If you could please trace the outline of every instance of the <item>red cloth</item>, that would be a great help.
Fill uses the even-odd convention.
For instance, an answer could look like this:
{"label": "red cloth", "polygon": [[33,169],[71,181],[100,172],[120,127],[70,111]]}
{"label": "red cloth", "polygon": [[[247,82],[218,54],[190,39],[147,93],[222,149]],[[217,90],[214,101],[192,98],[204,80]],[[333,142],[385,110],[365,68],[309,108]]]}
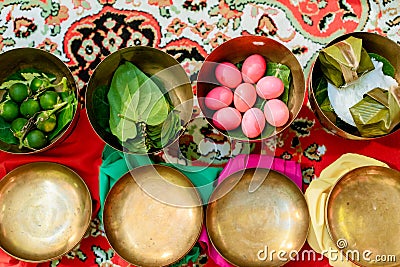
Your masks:
{"label": "red cloth", "polygon": [[[80,113],[80,118],[76,127],[72,134],[65,140],[53,148],[40,154],[26,155],[13,155],[8,153],[0,152],[0,177],[2,177],[11,170],[19,166],[30,162],[41,161],[51,161],[66,165],[77,172],[86,182],[92,194],[94,215],[97,213],[99,207],[98,190],[98,179],[99,167],[101,163],[101,156],[104,145],[102,141],[93,130],[88,120],[84,109]],[[312,166],[315,168],[315,174],[319,175],[320,171],[334,161],[339,156],[344,153],[349,152],[357,153],[369,156],[385,162],[397,169],[400,169],[400,154],[398,153],[400,146],[398,140],[400,132],[374,141],[351,141],[326,133],[315,119],[314,115],[305,105],[298,117],[307,118],[315,121],[316,125],[310,136],[302,138],[302,147],[306,147],[313,143],[324,144],[329,152],[323,155],[320,160],[314,161],[308,159],[303,155],[302,159],[295,156],[292,158],[302,163],[302,168]],[[105,238],[99,234],[83,239],[79,248],[87,257],[84,261],[72,258],[71,259],[64,257],[58,266],[82,266],[86,267],[97,266],[95,253],[93,253],[94,247],[99,248],[104,252],[108,252],[110,247]],[[37,264],[25,263],[12,258],[0,250],[0,267],[30,267],[37,266]],[[322,261],[316,261],[290,262],[284,266],[293,267],[329,267],[328,261],[326,259]],[[110,260],[115,264],[120,264],[120,266],[127,266],[128,264],[117,257],[110,256]],[[294,151],[289,148],[290,144],[288,141],[283,148],[278,148],[277,155],[286,151]],[[218,266],[210,260],[205,266],[210,267]],[[45,266],[49,266],[49,263],[38,264],[39,267]],[[290,136],[295,134],[289,130],[285,133]],[[304,249],[310,249],[306,243]]]}
{"label": "red cloth", "polygon": [[[98,194],[99,188],[98,183],[99,167],[101,163],[101,156],[104,144],[94,131],[89,122],[85,110],[81,110],[78,122],[74,130],[70,136],[61,143],[50,149],[42,153],[27,155],[19,155],[0,152],[0,177],[2,177],[12,170],[17,167],[31,162],[46,161],[56,162],[64,165],[72,169],[78,173],[86,183],[90,190],[93,201],[93,217],[97,214],[99,207],[99,199]],[[36,264],[22,262],[12,258],[0,250],[0,267],[9,267],[13,266],[24,267],[36,266]],[[93,265],[84,262],[82,266],[98,266],[93,260]],[[81,243],[95,242],[92,238],[88,238]],[[95,243],[103,243],[106,241],[102,240]],[[76,266],[79,264],[75,263],[68,266]],[[43,265],[48,266],[48,263]]]}

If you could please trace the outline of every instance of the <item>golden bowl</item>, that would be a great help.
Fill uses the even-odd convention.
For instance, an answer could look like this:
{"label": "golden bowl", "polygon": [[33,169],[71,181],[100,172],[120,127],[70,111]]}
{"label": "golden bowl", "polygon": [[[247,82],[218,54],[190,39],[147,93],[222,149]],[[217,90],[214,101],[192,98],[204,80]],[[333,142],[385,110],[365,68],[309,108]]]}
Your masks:
{"label": "golden bowl", "polygon": [[108,240],[113,249],[125,260],[135,266],[157,267],[170,265],[178,261],[189,252],[198,240],[203,225],[203,212],[202,203],[198,193],[188,178],[180,172],[172,168],[161,165],[148,165],[136,168],[121,177],[109,192],[105,202],[103,216],[104,229]]}
{"label": "golden bowl", "polygon": [[[199,72],[197,82],[197,95],[200,108],[209,123],[220,132],[229,138],[233,138],[239,140],[253,142],[262,140],[277,135],[286,129],[294,120],[300,111],[306,94],[304,75],[301,65],[291,51],[282,44],[272,39],[262,36],[241,36],[230,40],[217,47],[205,60]],[[212,117],[215,111],[208,109],[205,104],[205,98],[209,91],[219,85],[215,77],[214,72],[218,62],[228,61],[234,64],[241,62],[253,54],[260,54],[269,62],[281,63],[289,67],[291,71],[291,85],[289,89],[289,94],[288,107],[290,114],[288,122],[283,127],[266,127],[260,136],[256,138],[247,138],[239,128],[233,131],[224,131],[219,129],[213,124]]]}
{"label": "golden bowl", "polygon": [[[309,87],[309,98],[310,104],[320,123],[331,132],[346,139],[357,140],[370,140],[383,137],[394,133],[400,127],[396,127],[391,133],[383,136],[373,137],[364,137],[358,132],[357,128],[352,126],[339,128],[336,124],[337,116],[334,112],[323,111],[317,102],[315,92],[317,85],[317,79],[323,76],[318,58],[314,63],[310,72]],[[395,78],[399,84],[400,80],[400,68],[398,67],[400,63],[398,56],[400,53],[400,46],[395,42],[386,37],[374,33],[362,32],[354,32],[336,38],[325,46],[327,47],[345,39],[351,36],[362,39],[363,47],[369,52],[378,54],[384,57],[392,64],[395,69]]]}
{"label": "golden bowl", "polygon": [[43,262],[57,259],[72,250],[78,244],[85,234],[90,224],[92,212],[92,205],[90,193],[84,181],[72,170],[62,165],[49,162],[37,162],[21,166],[8,173],[0,182],[0,232],[0,247],[11,256],[23,261],[34,262]]}
{"label": "golden bowl", "polygon": [[[95,104],[96,91],[103,86],[110,86],[113,75],[115,71],[122,62],[129,61],[135,65],[148,76],[154,78],[160,82],[168,93],[175,110],[179,111],[179,115],[184,129],[187,124],[190,120],[193,112],[193,92],[189,78],[182,66],[170,55],[158,49],[145,46],[134,46],[121,49],[109,55],[98,65],[90,78],[87,88],[86,95],[86,109],[89,120],[94,130],[104,142],[118,150],[130,153],[129,150],[123,148],[117,137],[115,137],[112,133],[99,123],[99,114],[96,114],[95,108]],[[178,133],[176,138],[164,146],[164,147],[176,140],[185,131],[183,129]]]}
{"label": "golden bowl", "polygon": [[[0,62],[6,62],[6,64],[0,64],[0,85],[9,76],[20,70],[28,68],[33,68],[46,73],[53,73],[57,78],[55,83],[59,83],[63,77],[67,77],[67,84],[74,92],[77,99],[79,99],[78,95],[78,91],[75,80],[71,72],[65,63],[60,60],[57,56],[43,50],[34,48],[16,48],[0,54]],[[18,145],[12,145],[0,140],[0,150],[7,152],[19,154],[28,154],[42,152],[55,146],[56,144],[62,142],[71,133],[79,118],[79,113],[80,105],[78,104],[74,112],[72,121],[55,137],[51,141],[48,145],[43,148],[36,150],[32,150],[24,147],[21,150]]]}
{"label": "golden bowl", "polygon": [[[329,233],[333,241],[342,254],[337,255],[339,259],[346,261],[346,258],[358,265],[367,267],[378,266],[399,266],[397,261],[400,257],[400,242],[398,238],[400,234],[400,208],[398,204],[400,201],[400,172],[390,168],[374,166],[368,166],[355,169],[342,176],[332,188],[328,197],[326,208],[326,222]],[[381,261],[376,257],[380,257]]]}
{"label": "golden bowl", "polygon": [[[299,251],[305,243],[309,229],[309,215],[306,201],[301,191],[294,182],[281,173],[267,169],[260,168],[256,169],[248,169],[234,173],[217,186],[211,197],[206,213],[206,226],[211,242],[222,257],[235,266],[281,266],[287,263],[293,255],[290,255],[291,251]],[[261,178],[265,180],[255,192],[250,193],[249,188],[251,180]],[[274,251],[283,253],[280,258],[271,256],[270,252]]]}

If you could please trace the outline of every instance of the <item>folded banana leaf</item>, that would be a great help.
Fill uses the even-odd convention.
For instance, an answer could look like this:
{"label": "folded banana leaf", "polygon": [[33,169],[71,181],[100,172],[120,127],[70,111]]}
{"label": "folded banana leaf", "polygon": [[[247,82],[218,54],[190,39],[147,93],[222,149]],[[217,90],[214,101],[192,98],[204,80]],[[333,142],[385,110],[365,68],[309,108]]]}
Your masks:
{"label": "folded banana leaf", "polygon": [[355,81],[363,74],[374,69],[374,66],[368,53],[362,46],[362,39],[351,37],[327,47],[320,52],[318,57],[321,64],[321,69],[326,79],[337,87],[342,87]]}
{"label": "folded banana leaf", "polygon": [[388,91],[380,88],[376,88],[368,92],[360,102],[349,109],[356,125],[362,137],[376,137],[390,133],[400,122],[400,106],[399,101],[400,91],[400,87],[393,87]]}

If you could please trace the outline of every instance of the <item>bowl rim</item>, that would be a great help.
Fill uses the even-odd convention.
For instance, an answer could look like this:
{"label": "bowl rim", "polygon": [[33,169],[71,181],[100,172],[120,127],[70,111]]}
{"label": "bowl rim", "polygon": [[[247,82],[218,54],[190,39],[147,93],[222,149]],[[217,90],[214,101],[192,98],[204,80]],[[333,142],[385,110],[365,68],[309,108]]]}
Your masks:
{"label": "bowl rim", "polygon": [[[258,35],[241,35],[228,40],[221,44],[217,47],[205,58],[199,71],[197,77],[196,84],[198,90],[198,84],[204,82],[200,81],[199,83],[199,77],[202,70],[206,62],[212,62],[219,63],[214,61],[209,61],[209,58],[212,57],[212,53],[218,50],[221,50],[226,43],[231,42],[237,42],[243,39],[253,38],[255,42],[266,42],[273,43],[279,46],[283,49],[287,51],[290,56],[292,57],[294,64],[298,66],[302,73],[301,77],[302,81],[299,83],[302,88],[302,100],[298,110],[293,111],[289,110],[291,115],[288,121],[284,126],[278,127],[272,126],[275,130],[268,137],[260,138],[260,136],[256,138],[242,138],[234,137],[229,135],[229,131],[220,130],[212,123],[211,119],[205,116],[207,122],[216,130],[227,138],[243,142],[253,143],[257,143],[265,141],[276,137],[287,129],[295,121],[299,114],[306,100],[307,93],[305,73],[303,67],[298,59],[288,47],[276,40],[272,38],[266,36]],[[204,115],[202,104],[198,101],[200,109]]]}
{"label": "bowl rim", "polygon": [[[142,45],[135,45],[121,48],[108,55],[96,66],[91,75],[87,83],[87,86],[85,92],[85,112],[88,119],[91,127],[96,134],[104,143],[118,151],[128,154],[137,155],[154,155],[162,151],[167,148],[173,143],[177,141],[182,136],[190,121],[190,119],[184,124],[181,126],[183,127],[178,134],[175,139],[171,141],[165,146],[158,150],[150,152],[144,153],[134,153],[127,150],[121,145],[121,147],[116,146],[108,142],[105,137],[100,134],[93,125],[92,121],[96,120],[90,113],[87,107],[88,99],[89,90],[87,90],[91,84],[93,77],[95,73],[99,68],[103,66],[103,62],[106,62],[110,60],[110,57],[118,57],[119,55],[132,50],[141,49],[146,49],[153,52],[162,54],[170,58],[174,62],[173,66],[177,66],[186,74],[185,78],[186,82],[182,84],[188,84],[191,89],[191,101],[190,99],[191,105],[190,118],[194,117],[193,116],[194,100],[194,95],[191,81],[185,70],[175,57],[160,49],[155,47]],[[94,91],[98,88],[93,88],[93,93]],[[123,58],[120,56],[121,60]]]}

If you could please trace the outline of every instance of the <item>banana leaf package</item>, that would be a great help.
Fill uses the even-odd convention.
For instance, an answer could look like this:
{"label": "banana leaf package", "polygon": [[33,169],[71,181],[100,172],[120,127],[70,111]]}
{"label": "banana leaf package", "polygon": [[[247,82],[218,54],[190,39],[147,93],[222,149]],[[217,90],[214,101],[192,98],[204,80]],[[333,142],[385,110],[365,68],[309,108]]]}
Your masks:
{"label": "banana leaf package", "polygon": [[374,69],[374,66],[368,53],[362,46],[362,40],[354,37],[350,37],[345,40],[336,43],[330,46],[325,48],[320,52],[318,57],[321,64],[321,69],[326,79],[331,83],[337,87],[341,87],[351,83],[358,79],[359,76],[368,72]]}
{"label": "banana leaf package", "polygon": [[350,109],[351,114],[361,135],[364,137],[374,137],[384,135],[390,133],[400,122],[400,87],[391,87],[389,91],[380,88],[376,88],[368,92],[361,101],[352,107]]}

